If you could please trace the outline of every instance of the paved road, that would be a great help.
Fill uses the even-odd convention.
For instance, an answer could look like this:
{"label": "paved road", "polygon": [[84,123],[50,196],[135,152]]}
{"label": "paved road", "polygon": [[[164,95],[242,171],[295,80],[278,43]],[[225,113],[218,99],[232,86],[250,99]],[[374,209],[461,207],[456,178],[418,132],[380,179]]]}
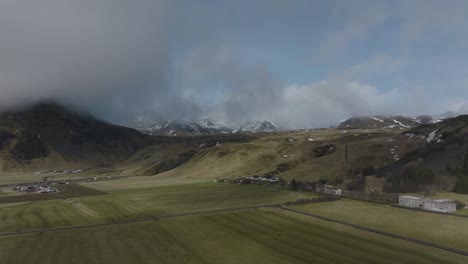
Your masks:
{"label": "paved road", "polygon": [[4,236],[8,236],[28,234],[32,234],[49,232],[82,229],[100,227],[112,226],[128,224],[143,222],[156,221],[163,219],[175,218],[180,217],[200,215],[218,213],[235,211],[244,210],[264,208],[276,208],[280,207],[280,204],[273,204],[269,205],[263,205],[243,207],[228,208],[224,209],[211,210],[195,212],[178,214],[156,217],[151,217],[143,218],[128,220],[124,222],[110,223],[97,224],[83,225],[71,226],[54,228],[40,229],[33,230],[21,231],[8,232],[0,233],[0,237]]}
{"label": "paved road", "polygon": [[356,229],[362,230],[378,234],[386,236],[411,242],[427,246],[443,250],[462,255],[468,256],[468,252],[461,250],[436,244],[429,242],[408,237],[402,236],[400,235],[371,228],[342,221],[313,214],[285,207],[280,207],[280,209],[291,212],[311,217],[330,222],[336,223],[347,226],[352,227]]}

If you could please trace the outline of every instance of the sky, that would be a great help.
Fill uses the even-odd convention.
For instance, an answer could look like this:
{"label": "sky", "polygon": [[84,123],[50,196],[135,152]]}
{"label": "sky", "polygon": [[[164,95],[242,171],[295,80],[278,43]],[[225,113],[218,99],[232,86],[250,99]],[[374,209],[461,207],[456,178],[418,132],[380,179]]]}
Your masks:
{"label": "sky", "polygon": [[214,118],[229,124],[237,124],[250,120],[270,120],[285,128],[325,127],[353,116],[378,115],[407,115],[436,114],[448,111],[468,114],[468,15],[468,0],[386,0],[325,0],[321,1],[305,0],[190,0],[1,0],[0,5],[0,109],[9,109],[45,100],[54,100],[114,123],[129,125],[142,115],[156,119],[191,119]]}

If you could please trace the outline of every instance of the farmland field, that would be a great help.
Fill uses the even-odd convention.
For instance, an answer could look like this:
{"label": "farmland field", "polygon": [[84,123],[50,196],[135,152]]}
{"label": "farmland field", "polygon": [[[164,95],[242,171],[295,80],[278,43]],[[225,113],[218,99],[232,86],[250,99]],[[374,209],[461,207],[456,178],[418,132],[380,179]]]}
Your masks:
{"label": "farmland field", "polygon": [[339,220],[398,234],[464,250],[468,250],[468,241],[466,238],[468,235],[468,218],[422,212],[392,207],[385,205],[376,204],[350,200],[340,200],[340,201],[318,204],[314,204],[295,207],[295,209]]}
{"label": "farmland field", "polygon": [[[55,194],[56,199],[25,199],[24,197],[46,197],[39,194],[2,197],[9,200],[0,206],[0,233],[32,230],[30,234],[13,234],[0,236],[0,263],[45,263],[41,260],[53,260],[58,263],[396,263],[464,263],[466,257],[445,251],[387,237],[284,211],[278,208],[244,209],[239,208],[261,205],[279,204],[293,200],[314,197],[313,194],[289,191],[277,184],[251,185],[190,181],[144,177],[133,177],[129,179],[66,185],[70,190]],[[298,207],[302,210],[316,212],[315,208],[335,208],[341,201]],[[106,226],[50,231],[44,229],[112,223]],[[136,219],[149,219],[144,222],[128,223]],[[353,222],[353,215],[345,219]],[[232,208],[232,211],[214,211]],[[345,210],[338,208],[332,210]]]}
{"label": "farmland field", "polygon": [[283,212],[276,209],[254,210],[196,216],[190,216],[145,223],[132,224],[109,227],[62,231],[0,238],[0,263],[40,263],[43,258],[52,259],[57,263],[463,263],[464,257],[453,254],[376,235]]}
{"label": "farmland field", "polygon": [[[0,232],[78,225],[126,221],[130,219],[160,216],[197,211],[280,203],[291,200],[309,197],[311,195],[294,192],[286,191],[275,185],[252,185],[242,186],[230,184],[213,183],[209,183],[156,187],[107,191],[107,195],[102,195],[102,192],[88,188],[80,188],[80,185],[71,185],[66,187],[75,191],[76,196],[81,196],[85,193],[91,195],[82,197],[64,196],[60,193],[54,194],[47,194],[49,198],[57,197],[56,200],[39,201],[44,194],[30,194],[30,196],[38,198],[29,203],[15,204],[12,198],[16,198],[18,202],[24,202],[24,196],[3,197],[9,201],[8,206],[2,207],[0,211]],[[108,183],[119,182],[125,183],[125,181],[108,181]],[[76,190],[86,190],[86,192],[77,193]]]}

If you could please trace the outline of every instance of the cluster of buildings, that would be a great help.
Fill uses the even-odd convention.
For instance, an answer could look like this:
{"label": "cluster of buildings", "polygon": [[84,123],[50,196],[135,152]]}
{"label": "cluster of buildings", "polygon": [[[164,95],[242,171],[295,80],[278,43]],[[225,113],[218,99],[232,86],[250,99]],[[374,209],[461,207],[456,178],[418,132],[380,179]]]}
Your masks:
{"label": "cluster of buildings", "polygon": [[416,208],[425,210],[446,213],[456,211],[456,204],[452,200],[444,199],[434,200],[427,198],[422,198],[414,196],[399,196],[399,205],[412,208]]}
{"label": "cluster of buildings", "polygon": [[33,173],[36,174],[53,174],[51,173],[58,174],[72,174],[79,173],[84,171],[83,169],[79,169],[75,170],[66,169],[64,170],[58,170],[42,171],[38,171]]}
{"label": "cluster of buildings", "polygon": [[235,180],[229,179],[225,179],[215,180],[212,182],[217,182],[230,183],[230,182],[243,184],[256,183],[278,183],[281,181],[279,177],[273,176],[253,176],[241,177],[237,176]]}
{"label": "cluster of buildings", "polygon": [[249,176],[244,179],[246,179],[253,182],[266,182],[277,183],[281,180],[278,177],[274,176]]}
{"label": "cluster of buildings", "polygon": [[48,193],[53,193],[58,192],[57,190],[49,186],[43,186],[35,184],[31,184],[33,185],[23,185],[11,187],[12,190],[23,192],[29,192]]}

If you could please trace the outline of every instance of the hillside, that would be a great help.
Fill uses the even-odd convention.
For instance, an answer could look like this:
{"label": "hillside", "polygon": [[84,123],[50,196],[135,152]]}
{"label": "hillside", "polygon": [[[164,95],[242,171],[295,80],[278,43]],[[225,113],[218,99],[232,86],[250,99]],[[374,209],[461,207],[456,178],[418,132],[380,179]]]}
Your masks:
{"label": "hillside", "polygon": [[4,112],[0,114],[0,154],[4,162],[3,169],[10,169],[22,165],[27,165],[43,167],[53,166],[53,164],[83,166],[89,166],[104,167],[127,158],[133,153],[144,146],[148,141],[147,137],[131,129],[110,124],[100,121],[88,115],[71,111],[55,103],[41,103],[21,110]]}
{"label": "hillside", "polygon": [[255,175],[275,175],[287,180],[295,179],[309,182],[324,181],[354,190],[372,190],[392,192],[417,192],[435,190],[467,192],[468,158],[465,153],[468,140],[468,116],[461,116],[436,123],[407,128],[403,131],[391,129],[355,129],[351,130],[329,129],[250,134],[238,133],[217,134],[208,136],[147,136],[132,129],[105,123],[87,115],[74,112],[54,103],[43,103],[22,110],[0,113],[0,159],[1,171],[11,173],[28,173],[61,169],[108,169],[119,175],[160,175],[166,177],[213,178],[231,178]]}
{"label": "hillside", "polygon": [[0,172],[17,173],[29,173],[43,171],[81,169],[108,169],[120,173],[135,175],[152,175],[172,169],[191,159],[194,154],[202,150],[226,142],[243,142],[252,139],[244,135],[216,135],[209,137],[200,137],[194,136],[182,137],[147,136],[133,129],[107,123],[99,120],[89,115],[69,110],[65,107],[52,102],[38,104],[18,110],[0,113]]}
{"label": "hillside", "polygon": [[453,118],[434,124],[423,125],[409,130],[404,133],[408,140],[409,144],[417,141],[422,142],[419,146],[405,155],[396,163],[388,167],[382,169],[381,174],[390,177],[385,188],[388,191],[405,191],[409,192],[422,191],[432,192],[437,190],[454,191],[468,194],[468,116],[464,115]]}
{"label": "hillside", "polygon": [[243,143],[221,144],[198,152],[194,157],[175,169],[165,172],[165,176],[172,177],[183,175],[190,177],[203,177],[207,175],[218,178],[231,178],[250,175],[277,175],[284,179],[312,182],[323,180],[329,183],[339,185],[343,188],[358,191],[413,192],[422,192],[451,191],[464,192],[468,165],[467,148],[468,119],[466,115],[436,123],[423,125],[402,131],[390,129],[355,129],[350,131],[329,129],[289,132],[281,132],[263,135],[251,141]]}

